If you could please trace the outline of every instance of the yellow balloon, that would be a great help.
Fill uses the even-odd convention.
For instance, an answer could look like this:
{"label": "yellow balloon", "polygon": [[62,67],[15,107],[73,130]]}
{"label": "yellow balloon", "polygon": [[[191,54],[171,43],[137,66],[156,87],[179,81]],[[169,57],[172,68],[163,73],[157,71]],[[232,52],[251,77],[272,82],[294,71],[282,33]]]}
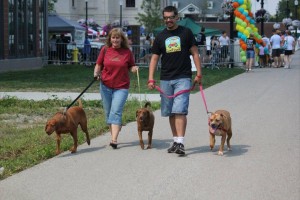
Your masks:
{"label": "yellow balloon", "polygon": [[248,37],[249,33],[249,31],[247,29],[242,32]]}

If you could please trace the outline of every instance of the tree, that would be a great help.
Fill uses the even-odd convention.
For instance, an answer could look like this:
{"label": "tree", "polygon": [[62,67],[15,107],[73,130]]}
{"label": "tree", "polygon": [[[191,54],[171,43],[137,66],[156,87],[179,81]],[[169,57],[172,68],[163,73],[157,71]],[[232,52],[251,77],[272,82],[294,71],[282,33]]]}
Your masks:
{"label": "tree", "polygon": [[[277,6],[278,10],[278,21],[281,22],[283,18],[290,17],[293,19],[295,19],[296,13],[295,5],[294,4],[294,0],[280,0]],[[300,12],[299,13],[300,7],[298,4],[297,13],[298,18],[299,18]],[[292,15],[292,16],[290,15],[291,13]],[[275,15],[274,17],[276,17]]]}
{"label": "tree", "polygon": [[137,14],[138,16],[134,18],[140,23],[140,24],[145,26],[145,29],[147,33],[151,33],[157,27],[161,26],[162,24],[162,15],[160,5],[160,0],[143,0],[141,7],[141,8],[144,12],[143,13],[139,13]]}
{"label": "tree", "polygon": [[57,3],[57,0],[48,0],[48,13],[50,13],[54,11],[54,4]]}

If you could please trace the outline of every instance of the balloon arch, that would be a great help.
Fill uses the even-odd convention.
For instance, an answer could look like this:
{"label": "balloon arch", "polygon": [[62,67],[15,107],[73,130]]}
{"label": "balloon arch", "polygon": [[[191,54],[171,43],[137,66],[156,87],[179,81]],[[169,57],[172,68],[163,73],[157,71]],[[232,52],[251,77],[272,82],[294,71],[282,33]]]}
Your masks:
{"label": "balloon arch", "polygon": [[251,5],[251,0],[225,0],[222,6],[223,9],[226,14],[233,12],[233,13],[235,17],[236,29],[238,32],[239,44],[241,48],[240,52],[241,60],[242,62],[246,62],[246,47],[247,49],[246,41],[250,34],[251,33],[253,33],[255,41],[256,41],[256,48],[259,48],[259,44],[265,46],[264,41],[263,43],[262,36],[258,33],[258,29],[255,25],[256,22],[255,17],[251,11],[252,3]]}

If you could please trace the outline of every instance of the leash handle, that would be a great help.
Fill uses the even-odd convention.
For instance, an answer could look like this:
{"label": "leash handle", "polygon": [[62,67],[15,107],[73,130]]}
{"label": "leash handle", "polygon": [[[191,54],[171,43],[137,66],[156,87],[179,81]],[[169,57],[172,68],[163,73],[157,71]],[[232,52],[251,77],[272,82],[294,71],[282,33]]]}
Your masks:
{"label": "leash handle", "polygon": [[80,98],[86,91],[96,80],[96,78],[94,78],[90,84],[78,95],[80,96],[76,96],[78,97],[74,100],[73,101],[71,104],[66,107],[65,112]]}

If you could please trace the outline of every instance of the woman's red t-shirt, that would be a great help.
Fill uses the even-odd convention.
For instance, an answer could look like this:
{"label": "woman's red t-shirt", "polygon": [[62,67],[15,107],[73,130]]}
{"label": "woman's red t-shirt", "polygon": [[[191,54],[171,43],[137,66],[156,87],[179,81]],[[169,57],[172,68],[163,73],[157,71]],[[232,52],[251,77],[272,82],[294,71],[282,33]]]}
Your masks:
{"label": "woman's red t-shirt", "polygon": [[100,52],[96,63],[103,66],[103,69],[101,73],[101,79],[102,81],[107,87],[115,89],[129,89],[130,84],[129,71],[130,68],[135,65],[135,64],[132,52],[128,49],[121,48],[115,49],[117,48],[107,47],[106,46],[102,48]]}

